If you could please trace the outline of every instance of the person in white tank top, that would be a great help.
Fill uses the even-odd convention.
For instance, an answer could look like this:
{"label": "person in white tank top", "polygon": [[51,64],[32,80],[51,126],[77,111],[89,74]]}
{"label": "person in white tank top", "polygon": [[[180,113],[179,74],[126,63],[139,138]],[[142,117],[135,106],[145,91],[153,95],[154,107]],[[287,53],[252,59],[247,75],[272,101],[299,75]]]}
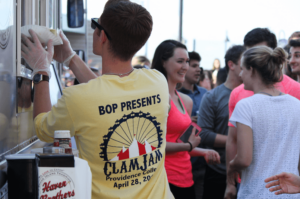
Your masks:
{"label": "person in white tank top", "polygon": [[[300,151],[300,123],[298,123],[298,114],[300,110],[300,101],[292,96],[282,93],[274,87],[274,84],[282,80],[282,67],[286,59],[286,53],[281,47],[274,50],[265,46],[258,46],[248,50],[243,54],[240,75],[244,83],[244,89],[253,91],[255,95],[244,99],[238,102],[229,121],[237,128],[237,155],[230,163],[228,173],[241,173],[241,183],[238,195],[238,199],[250,199],[254,198],[258,199],[275,198],[279,198],[265,188],[266,184],[264,180],[268,177],[284,171],[299,175],[298,166]],[[300,198],[300,194],[282,195],[279,199],[290,198]]]}

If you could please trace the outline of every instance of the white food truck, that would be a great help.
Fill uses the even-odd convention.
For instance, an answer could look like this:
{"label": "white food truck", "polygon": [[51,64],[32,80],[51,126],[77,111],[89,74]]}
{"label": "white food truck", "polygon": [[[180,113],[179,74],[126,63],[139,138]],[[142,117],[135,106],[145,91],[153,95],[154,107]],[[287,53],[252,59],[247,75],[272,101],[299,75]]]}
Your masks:
{"label": "white food truck", "polygon": [[[5,155],[20,153],[30,153],[31,149],[44,147],[49,144],[40,141],[37,137],[33,127],[33,98],[34,88],[32,83],[31,70],[24,60],[21,56],[21,27],[28,25],[36,25],[45,26],[51,29],[62,29],[68,37],[81,43],[78,45],[81,49],[77,51],[85,61],[87,46],[87,35],[88,26],[86,16],[86,10],[87,0],[0,0],[0,199],[7,198],[7,192],[6,173],[7,165],[5,159]],[[50,80],[50,95],[53,106],[62,95],[62,85],[61,81],[63,74],[63,66],[54,60],[51,64],[52,77]]]}

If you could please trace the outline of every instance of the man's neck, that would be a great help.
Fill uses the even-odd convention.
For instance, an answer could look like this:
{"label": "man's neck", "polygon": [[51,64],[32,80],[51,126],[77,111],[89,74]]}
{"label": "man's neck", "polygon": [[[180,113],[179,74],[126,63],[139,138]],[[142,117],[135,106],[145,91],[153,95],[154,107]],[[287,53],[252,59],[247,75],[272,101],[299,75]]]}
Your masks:
{"label": "man's neck", "polygon": [[131,69],[132,71],[131,59],[127,61],[122,61],[119,59],[115,57],[109,56],[102,56],[102,74],[124,74],[130,72]]}
{"label": "man's neck", "polygon": [[238,86],[242,83],[240,79],[233,74],[234,73],[229,72],[229,73],[225,82],[224,85],[231,90],[232,90]]}
{"label": "man's neck", "polygon": [[300,84],[300,74],[298,75],[297,73],[297,82],[299,82]]}
{"label": "man's neck", "polygon": [[186,81],[184,81],[182,85],[185,89],[190,90],[193,92],[194,92],[194,84],[192,84]]}

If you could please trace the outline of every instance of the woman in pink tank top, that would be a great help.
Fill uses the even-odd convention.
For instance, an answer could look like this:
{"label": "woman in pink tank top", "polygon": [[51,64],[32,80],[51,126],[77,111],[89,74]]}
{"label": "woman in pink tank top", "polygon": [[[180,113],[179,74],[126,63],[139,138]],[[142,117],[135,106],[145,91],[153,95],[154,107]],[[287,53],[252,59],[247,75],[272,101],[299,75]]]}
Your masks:
{"label": "woman in pink tank top", "polygon": [[169,114],[167,124],[167,131],[166,138],[167,142],[166,149],[165,166],[171,190],[176,199],[184,198],[195,199],[193,183],[192,168],[190,160],[190,156],[204,156],[208,163],[219,163],[220,159],[219,154],[212,150],[201,149],[197,147],[200,142],[200,137],[196,136],[192,133],[187,143],[177,143],[176,141],[183,131],[190,125],[191,121],[190,117],[192,109],[193,103],[191,98],[184,94],[176,92],[176,87],[178,83],[182,83],[184,80],[186,72],[189,66],[189,59],[186,46],[174,40],[166,40],[159,45],[156,50],[153,59],[152,68],[157,70],[164,74],[167,79],[169,88],[170,104]]}

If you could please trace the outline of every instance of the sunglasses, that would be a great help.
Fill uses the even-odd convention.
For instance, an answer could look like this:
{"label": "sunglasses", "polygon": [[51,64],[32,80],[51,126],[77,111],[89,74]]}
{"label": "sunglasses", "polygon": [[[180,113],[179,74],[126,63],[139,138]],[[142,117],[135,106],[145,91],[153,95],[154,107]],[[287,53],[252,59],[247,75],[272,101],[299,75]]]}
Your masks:
{"label": "sunglasses", "polygon": [[105,30],[98,22],[98,18],[92,18],[91,21],[91,28],[95,30],[97,27],[100,31],[103,30],[104,31],[108,39],[111,40],[111,38]]}

